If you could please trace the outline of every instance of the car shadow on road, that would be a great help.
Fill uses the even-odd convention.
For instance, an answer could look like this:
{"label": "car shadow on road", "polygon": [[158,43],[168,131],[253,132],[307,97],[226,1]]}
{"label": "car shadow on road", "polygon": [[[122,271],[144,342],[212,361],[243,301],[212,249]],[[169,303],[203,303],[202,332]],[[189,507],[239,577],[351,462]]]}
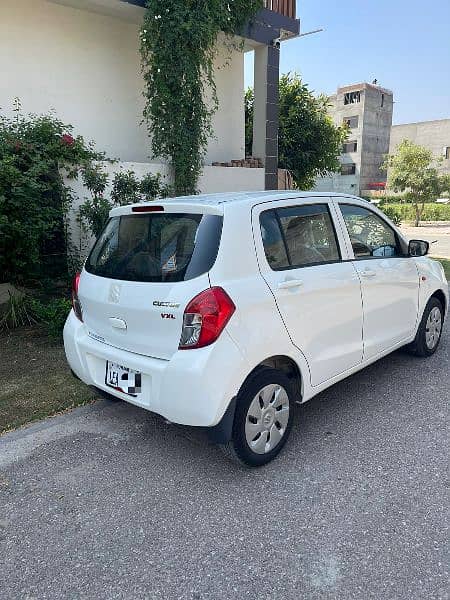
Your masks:
{"label": "car shadow on road", "polygon": [[[444,395],[446,382],[448,387],[448,369],[449,345],[447,339],[443,340],[440,348],[434,356],[426,360],[417,358],[402,350],[395,352],[325,390],[303,405],[297,405],[293,429],[285,450],[278,459],[265,468],[270,469],[275,465],[289,466],[289,460],[314,454],[319,461],[321,448],[326,454],[338,443],[340,453],[358,443],[364,445],[363,435],[370,439],[375,431],[380,445],[392,442],[393,430],[397,427],[396,422],[402,422],[412,410],[412,402],[417,407],[422,397],[427,399],[437,382],[442,381]],[[155,436],[155,428],[161,431],[156,435],[165,446],[167,454],[176,461],[178,452],[180,462],[188,459],[190,463],[195,462],[200,470],[212,461],[217,469],[218,463],[232,464],[209,439],[206,431],[202,429],[171,424],[154,415],[149,415],[146,428],[147,435]]]}

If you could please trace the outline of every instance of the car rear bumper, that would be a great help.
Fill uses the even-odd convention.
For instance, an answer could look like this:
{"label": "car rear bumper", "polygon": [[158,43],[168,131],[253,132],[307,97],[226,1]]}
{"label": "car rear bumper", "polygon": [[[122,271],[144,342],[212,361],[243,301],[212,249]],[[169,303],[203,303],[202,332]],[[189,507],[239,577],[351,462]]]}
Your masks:
{"label": "car rear bumper", "polygon": [[[186,425],[211,427],[217,425],[224,415],[231,401],[236,395],[246,375],[245,361],[240,351],[225,330],[216,343],[204,348],[193,350],[177,351],[170,360],[158,359],[137,354],[107,345],[90,337],[84,324],[79,321],[71,310],[64,328],[64,343],[67,360],[75,375],[88,385],[93,386],[116,397],[161,415],[172,422]],[[135,397],[119,392],[105,384],[106,361],[111,361],[142,373],[142,393]]]}

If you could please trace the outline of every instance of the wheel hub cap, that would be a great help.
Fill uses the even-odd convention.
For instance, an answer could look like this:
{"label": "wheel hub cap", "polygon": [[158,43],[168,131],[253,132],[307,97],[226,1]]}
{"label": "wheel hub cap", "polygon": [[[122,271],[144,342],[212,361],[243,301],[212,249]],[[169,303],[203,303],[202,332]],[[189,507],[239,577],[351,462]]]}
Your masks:
{"label": "wheel hub cap", "polygon": [[434,307],[430,312],[427,320],[425,332],[425,338],[426,344],[429,350],[433,350],[436,346],[439,341],[442,327],[442,317],[441,312],[438,307]]}
{"label": "wheel hub cap", "polygon": [[275,413],[274,408],[270,407],[264,411],[262,421],[266,429],[270,429],[274,423],[275,419]]}
{"label": "wheel hub cap", "polygon": [[245,426],[245,434],[247,443],[252,450],[258,454],[264,454],[271,451],[279,444],[285,433],[287,425],[289,421],[289,399],[285,389],[281,386],[277,384],[269,384],[261,389],[251,402],[247,414]]}

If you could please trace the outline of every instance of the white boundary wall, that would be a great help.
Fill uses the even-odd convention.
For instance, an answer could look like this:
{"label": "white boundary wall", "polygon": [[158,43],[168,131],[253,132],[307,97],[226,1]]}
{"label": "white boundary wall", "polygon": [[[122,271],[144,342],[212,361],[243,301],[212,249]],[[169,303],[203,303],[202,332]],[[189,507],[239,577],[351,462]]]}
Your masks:
{"label": "white boundary wall", "polygon": [[[150,160],[150,144],[145,126],[141,125],[144,102],[142,97],[143,83],[140,70],[139,31],[143,10],[119,0],[64,0],[69,6],[46,0],[0,0],[0,110],[11,116],[14,97],[21,99],[23,112],[46,113],[52,110],[63,121],[74,126],[76,133],[95,141],[97,150],[105,151],[109,158],[125,161],[146,162]],[[244,125],[244,54],[235,50],[230,53],[222,43],[218,55],[215,74],[220,107],[214,118],[213,126],[215,138],[210,141],[205,162],[224,162],[245,157]],[[112,15],[100,14],[93,8],[109,4],[116,7]]]}

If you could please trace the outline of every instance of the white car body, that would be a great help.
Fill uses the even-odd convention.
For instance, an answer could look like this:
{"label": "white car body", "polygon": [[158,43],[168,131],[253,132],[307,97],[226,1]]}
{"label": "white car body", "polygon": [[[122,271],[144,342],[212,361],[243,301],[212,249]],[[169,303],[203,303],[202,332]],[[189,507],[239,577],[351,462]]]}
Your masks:
{"label": "white car body", "polygon": [[[84,323],[71,311],[64,329],[65,350],[71,369],[86,384],[160,415],[173,422],[186,425],[212,427],[222,423],[246,378],[260,365],[289,365],[298,373],[297,402],[305,402],[326,388],[414,340],[425,307],[432,294],[438,294],[448,313],[448,287],[441,264],[426,257],[381,257],[355,260],[352,244],[339,205],[343,203],[369,210],[383,219],[406,248],[408,243],[397,228],[374,206],[359,198],[334,194],[304,193],[292,191],[209,195],[178,198],[157,203],[167,213],[197,213],[223,216],[223,226],[217,258],[209,271],[193,279],[172,283],[131,282],[100,277],[82,270],[78,292],[84,316]],[[259,219],[264,210],[324,204],[332,219],[341,259],[316,265],[274,271],[266,259]],[[203,348],[184,350],[178,349],[185,307],[192,298],[212,286],[221,286],[234,302],[236,309],[217,341]],[[106,360],[142,373],[142,391],[134,396],[113,389],[105,383]],[[131,214],[132,206],[112,209],[111,217]]]}

